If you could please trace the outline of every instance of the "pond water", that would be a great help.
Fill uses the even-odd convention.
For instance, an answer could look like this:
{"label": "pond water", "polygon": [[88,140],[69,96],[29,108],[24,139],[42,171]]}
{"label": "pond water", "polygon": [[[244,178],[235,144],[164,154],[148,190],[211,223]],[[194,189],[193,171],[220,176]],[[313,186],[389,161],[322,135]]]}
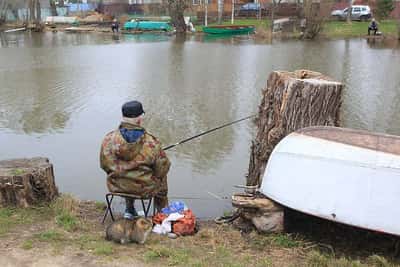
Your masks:
{"label": "pond water", "polygon": [[[55,167],[56,181],[60,191],[71,193],[83,199],[102,200],[106,191],[105,176],[99,165],[99,148],[104,135],[119,125],[121,103],[134,99],[141,100],[146,111],[144,126],[166,145],[228,122],[256,113],[268,75],[273,70],[309,69],[323,73],[345,83],[342,119],[343,126],[400,135],[400,50],[398,45],[360,39],[311,42],[293,41],[277,41],[269,44],[244,36],[226,38],[190,37],[184,39],[173,36],[145,34],[117,36],[96,34],[68,34],[59,32],[39,34],[0,34],[0,159],[37,156],[49,157]],[[172,166],[169,176],[169,195],[172,200],[183,199],[199,217],[215,217],[230,209],[230,195],[236,191],[234,185],[244,184],[248,166],[250,145],[255,129],[249,120],[205,136],[168,151]]]}

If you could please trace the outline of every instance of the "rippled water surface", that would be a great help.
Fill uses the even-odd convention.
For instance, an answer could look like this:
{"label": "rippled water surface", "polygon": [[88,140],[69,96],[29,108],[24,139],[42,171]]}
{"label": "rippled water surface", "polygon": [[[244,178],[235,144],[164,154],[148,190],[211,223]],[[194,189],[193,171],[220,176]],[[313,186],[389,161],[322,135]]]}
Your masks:
{"label": "rippled water surface", "polygon": [[[0,159],[36,156],[48,156],[55,165],[56,181],[62,192],[70,192],[84,199],[102,200],[106,190],[104,174],[99,167],[98,157],[100,144],[104,135],[119,125],[121,103],[136,98],[142,101],[146,110],[145,125],[149,131],[158,136],[165,145],[175,142],[221,124],[255,113],[260,102],[261,89],[265,86],[268,74],[274,70],[292,70],[305,68],[321,72],[345,83],[342,121],[344,126],[400,135],[400,50],[397,44],[369,43],[363,39],[314,42],[285,41],[268,44],[244,37],[226,38],[192,37],[184,39],[162,35],[152,35],[148,34],[116,37],[111,35],[48,33],[44,34],[0,34]],[[248,165],[250,144],[254,129],[251,122],[247,121],[211,134],[167,152],[173,164],[169,175],[170,197],[174,199],[184,199],[199,217],[214,217],[230,209],[230,194],[236,190],[232,186],[244,183]]]}

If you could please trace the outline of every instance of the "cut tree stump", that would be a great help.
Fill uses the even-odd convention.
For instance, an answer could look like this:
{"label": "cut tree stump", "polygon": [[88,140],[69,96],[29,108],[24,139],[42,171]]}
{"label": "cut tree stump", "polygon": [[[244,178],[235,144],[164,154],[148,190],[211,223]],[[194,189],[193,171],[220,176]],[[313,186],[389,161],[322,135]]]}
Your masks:
{"label": "cut tree stump", "polygon": [[299,70],[294,72],[275,71],[271,73],[268,79],[267,86],[262,92],[263,96],[256,122],[258,131],[255,140],[252,142],[248,176],[247,181],[247,186],[257,185],[261,185],[261,181],[267,162],[272,151],[276,144],[285,136],[301,128],[312,126],[339,126],[340,122],[340,108],[342,101],[342,95],[343,85],[320,73],[306,70]]}
{"label": "cut tree stump", "polygon": [[28,207],[39,203],[53,200],[58,194],[58,190],[55,184],[53,166],[47,158],[39,158],[23,159],[17,159],[0,161],[0,207],[12,206],[23,207]]}

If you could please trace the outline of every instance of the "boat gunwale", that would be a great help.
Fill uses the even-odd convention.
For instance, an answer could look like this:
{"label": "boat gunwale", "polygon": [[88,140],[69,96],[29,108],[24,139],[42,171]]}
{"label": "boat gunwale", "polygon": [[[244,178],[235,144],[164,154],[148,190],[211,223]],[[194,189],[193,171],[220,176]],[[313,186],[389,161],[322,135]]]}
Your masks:
{"label": "boat gunwale", "polygon": [[204,28],[215,29],[248,29],[255,28],[255,26],[253,25],[215,25],[213,26],[203,26],[203,30]]}
{"label": "boat gunwale", "polygon": [[303,128],[294,132],[294,134],[298,134],[302,135],[321,139],[325,140],[357,147],[371,150],[395,155],[400,156],[400,136],[392,135],[381,133],[370,132],[363,130],[361,130],[329,126],[313,126],[309,127]]}

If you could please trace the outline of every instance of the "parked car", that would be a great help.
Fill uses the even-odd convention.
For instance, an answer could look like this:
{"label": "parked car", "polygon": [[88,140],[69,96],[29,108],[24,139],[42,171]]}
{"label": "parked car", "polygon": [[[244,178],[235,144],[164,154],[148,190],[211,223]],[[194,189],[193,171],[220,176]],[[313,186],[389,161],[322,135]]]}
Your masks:
{"label": "parked car", "polygon": [[237,12],[238,12],[237,15],[242,16],[257,16],[261,10],[262,15],[265,15],[267,10],[266,6],[259,3],[247,3],[243,5],[242,5]]}
{"label": "parked car", "polygon": [[[370,7],[366,5],[354,5],[352,6],[351,19],[354,20],[365,21],[370,20],[372,16]],[[347,18],[348,12],[348,8],[346,8],[342,10],[336,10],[332,11],[331,16],[339,20],[344,20]]]}

